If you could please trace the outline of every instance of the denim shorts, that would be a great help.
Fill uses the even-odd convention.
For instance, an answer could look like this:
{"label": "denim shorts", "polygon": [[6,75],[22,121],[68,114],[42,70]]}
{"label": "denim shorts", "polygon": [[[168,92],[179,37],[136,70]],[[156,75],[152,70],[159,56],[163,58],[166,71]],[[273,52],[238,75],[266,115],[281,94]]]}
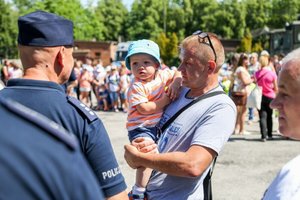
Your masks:
{"label": "denim shorts", "polygon": [[139,137],[146,137],[150,138],[154,141],[157,142],[158,138],[157,137],[157,128],[155,127],[139,127],[135,129],[128,132],[128,136],[131,143],[134,139],[135,139]]}
{"label": "denim shorts", "polygon": [[109,92],[109,96],[112,102],[114,102],[118,101],[119,96],[118,92]]}
{"label": "denim shorts", "polygon": [[125,92],[121,92],[120,95],[120,99],[122,100],[126,100],[127,96]]}

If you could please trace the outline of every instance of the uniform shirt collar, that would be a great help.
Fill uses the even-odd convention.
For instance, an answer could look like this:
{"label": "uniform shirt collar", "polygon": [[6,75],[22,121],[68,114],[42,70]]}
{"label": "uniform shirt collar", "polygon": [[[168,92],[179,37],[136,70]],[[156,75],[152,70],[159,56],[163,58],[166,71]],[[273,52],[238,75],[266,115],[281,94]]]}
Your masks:
{"label": "uniform shirt collar", "polygon": [[27,79],[11,79],[7,82],[7,86],[25,86],[46,88],[50,88],[58,90],[64,93],[66,93],[65,92],[61,85],[58,84],[54,82],[48,81],[37,80]]}

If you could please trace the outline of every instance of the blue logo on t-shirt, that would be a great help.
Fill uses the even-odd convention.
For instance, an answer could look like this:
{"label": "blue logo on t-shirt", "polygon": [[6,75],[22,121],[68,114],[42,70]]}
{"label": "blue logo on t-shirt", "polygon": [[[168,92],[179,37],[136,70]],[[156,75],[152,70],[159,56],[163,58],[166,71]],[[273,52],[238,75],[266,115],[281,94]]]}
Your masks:
{"label": "blue logo on t-shirt", "polygon": [[178,136],[180,130],[182,126],[181,124],[176,123],[172,123],[170,127],[169,129],[168,127],[167,133],[168,135],[177,136]]}
{"label": "blue logo on t-shirt", "polygon": [[161,141],[159,147],[159,152],[163,152],[163,151],[165,148],[168,142],[168,138],[166,137],[164,137]]}

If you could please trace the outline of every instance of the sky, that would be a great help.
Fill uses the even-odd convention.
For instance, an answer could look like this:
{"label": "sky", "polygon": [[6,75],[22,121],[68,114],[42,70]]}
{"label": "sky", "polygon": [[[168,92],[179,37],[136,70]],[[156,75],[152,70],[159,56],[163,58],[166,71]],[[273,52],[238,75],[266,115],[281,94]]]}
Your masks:
{"label": "sky", "polygon": [[[131,8],[131,4],[132,4],[134,0],[122,0],[125,6],[129,9]],[[88,4],[89,2],[93,2],[95,5],[97,1],[95,0],[81,0],[81,1],[84,6]]]}

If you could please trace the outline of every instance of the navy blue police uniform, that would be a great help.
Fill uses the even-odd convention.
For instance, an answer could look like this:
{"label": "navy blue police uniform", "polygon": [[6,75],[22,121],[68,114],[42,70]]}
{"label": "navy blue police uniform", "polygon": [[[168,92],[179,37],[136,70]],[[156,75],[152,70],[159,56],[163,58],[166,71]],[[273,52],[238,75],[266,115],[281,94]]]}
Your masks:
{"label": "navy blue police uniform", "polygon": [[[114,154],[113,149],[104,125],[94,112],[89,108],[76,99],[66,95],[64,89],[58,84],[54,82],[41,80],[21,79],[11,79],[6,88],[0,91],[0,95],[6,98],[10,98],[44,115],[50,119],[63,126],[66,130],[75,134],[79,141],[80,147],[83,153],[98,179],[104,193],[105,197],[113,196],[126,190],[126,184]],[[25,46],[51,47],[52,46],[69,46],[73,45],[73,22],[53,14],[41,11],[37,11],[21,17],[18,20],[19,33],[18,38],[18,44]]]}
{"label": "navy blue police uniform", "polygon": [[0,136],[0,199],[71,199],[104,199],[103,194],[100,189],[98,181],[83,156],[75,137],[60,126],[47,118],[12,100],[0,98],[0,119],[1,123]]}

